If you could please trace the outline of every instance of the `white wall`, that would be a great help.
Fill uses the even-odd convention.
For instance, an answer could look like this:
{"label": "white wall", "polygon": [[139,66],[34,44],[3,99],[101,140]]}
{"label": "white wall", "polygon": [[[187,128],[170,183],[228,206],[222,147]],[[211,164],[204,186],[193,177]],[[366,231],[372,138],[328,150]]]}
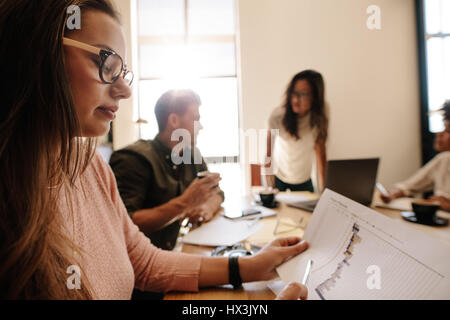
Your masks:
{"label": "white wall", "polygon": [[[419,89],[414,0],[237,0],[239,13],[241,82],[241,126],[243,130],[266,128],[267,119],[272,109],[280,104],[287,84],[294,74],[306,68],[315,69],[323,74],[326,82],[326,97],[330,107],[330,124],[328,154],[330,159],[336,159],[377,156],[381,157],[379,180],[387,186],[405,178],[420,167]],[[137,140],[137,128],[133,121],[133,109],[137,100],[135,91],[133,100],[123,101],[114,126],[114,149],[120,148]],[[131,52],[132,26],[131,21],[133,0],[114,0],[122,15],[124,29]],[[371,31],[366,28],[366,10],[369,5],[377,5],[381,7],[382,30]],[[132,56],[129,52],[128,60],[132,62]],[[249,171],[245,175],[249,182]],[[138,71],[134,62],[133,70]],[[248,149],[248,145],[244,145],[243,150]],[[248,162],[243,164],[248,168]]]}
{"label": "white wall", "polygon": [[[326,98],[330,107],[330,123],[328,153],[330,159],[336,159],[379,156],[381,160],[378,176],[380,181],[388,186],[405,178],[419,168],[421,162],[420,147],[418,59],[417,54],[414,0],[239,0],[240,45],[242,77],[242,97],[241,124],[244,130],[266,128],[267,119],[272,109],[280,104],[287,85],[294,74],[304,69],[312,68],[322,73],[326,82]],[[381,30],[370,31],[366,26],[368,5],[378,5],[381,9]]]}
{"label": "white wall", "polygon": [[138,127],[135,122],[134,110],[138,110],[136,104],[138,100],[136,80],[137,76],[137,67],[136,50],[133,50],[133,40],[132,32],[134,32],[134,26],[132,22],[132,18],[134,15],[133,10],[134,0],[112,0],[112,2],[120,13],[122,22],[123,29],[127,42],[127,62],[129,67],[135,74],[135,80],[133,88],[133,93],[131,98],[120,102],[120,108],[117,114],[117,117],[113,124],[113,147],[115,151],[132,143],[138,139]]}

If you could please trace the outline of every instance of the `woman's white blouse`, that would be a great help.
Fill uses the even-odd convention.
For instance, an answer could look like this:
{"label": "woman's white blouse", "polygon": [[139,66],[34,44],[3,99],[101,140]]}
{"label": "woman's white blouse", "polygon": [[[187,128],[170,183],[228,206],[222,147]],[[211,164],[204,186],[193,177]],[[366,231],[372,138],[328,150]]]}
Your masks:
{"label": "woman's white blouse", "polygon": [[310,114],[299,119],[298,130],[300,138],[297,140],[286,131],[281,123],[285,112],[283,107],[277,107],[272,113],[269,119],[269,129],[274,130],[279,130],[279,134],[276,135],[274,146],[272,152],[273,157],[272,162],[275,175],[284,182],[291,184],[299,184],[305,182],[311,178],[312,164],[315,157],[314,149],[318,135],[318,131],[317,127],[311,128],[310,123]]}

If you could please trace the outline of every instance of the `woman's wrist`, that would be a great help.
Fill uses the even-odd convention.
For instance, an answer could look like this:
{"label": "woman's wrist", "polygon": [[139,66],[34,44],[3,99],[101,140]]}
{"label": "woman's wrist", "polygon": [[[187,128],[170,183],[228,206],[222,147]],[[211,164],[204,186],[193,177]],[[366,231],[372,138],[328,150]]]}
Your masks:
{"label": "woman's wrist", "polygon": [[440,203],[441,209],[445,210],[446,211],[450,212],[450,200],[446,198],[444,198]]}
{"label": "woman's wrist", "polygon": [[391,197],[394,199],[401,198],[399,197],[404,197],[405,195],[405,193],[401,190],[396,190],[395,192],[391,194]]}
{"label": "woman's wrist", "polygon": [[249,282],[256,281],[258,280],[258,276],[255,268],[254,267],[255,263],[254,260],[254,256],[251,256],[247,257],[239,257],[239,268],[242,281],[243,282]]}

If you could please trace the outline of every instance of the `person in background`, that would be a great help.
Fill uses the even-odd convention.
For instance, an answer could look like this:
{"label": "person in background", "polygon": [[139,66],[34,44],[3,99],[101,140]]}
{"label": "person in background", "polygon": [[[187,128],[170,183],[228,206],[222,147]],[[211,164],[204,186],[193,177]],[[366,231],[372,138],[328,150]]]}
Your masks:
{"label": "person in background", "polygon": [[[156,248],[131,220],[122,201],[111,169],[95,149],[96,138],[107,133],[119,107],[119,102],[130,97],[133,76],[126,66],[127,56],[125,39],[118,14],[107,0],[17,0],[0,2],[0,30],[5,31],[0,34],[0,57],[5,63],[0,64],[0,72],[8,78],[0,87],[1,102],[0,115],[0,299],[129,299],[134,287],[146,290],[165,292],[175,290],[197,292],[198,288],[231,283],[238,287],[239,283],[273,279],[276,275],[276,267],[288,259],[306,250],[308,244],[295,236],[274,240],[253,256],[235,258],[211,257],[166,251]],[[288,286],[279,298],[305,298],[307,288],[297,284]],[[81,13],[81,29],[69,28],[70,9],[77,5]]]}
{"label": "person in background", "polygon": [[[328,118],[325,110],[324,87],[324,82],[321,74],[312,70],[305,70],[295,75],[287,88],[283,105],[274,109],[269,118],[269,129],[267,139],[267,158],[263,172],[266,177],[266,184],[282,191],[289,189],[293,191],[307,191],[314,192],[311,176],[313,160],[315,155],[318,170],[319,184],[324,185],[327,156],[326,155],[326,143],[328,131]],[[274,138],[269,130],[279,130],[279,135]],[[275,138],[275,144],[272,151],[272,142]],[[274,172],[269,170],[268,168],[276,168]],[[274,174],[274,181],[270,175]]]}
{"label": "person in background", "polygon": [[397,198],[414,195],[412,194],[433,191],[434,194],[428,199],[431,202],[438,202],[442,210],[450,211],[450,100],[447,100],[440,111],[443,115],[443,119],[445,128],[442,132],[436,134],[435,138],[434,147],[439,153],[415,174],[406,180],[395,185],[395,189],[387,194],[380,193],[381,198],[386,204]]}
{"label": "person in background", "polygon": [[[202,179],[197,178],[197,173],[208,171],[207,165],[195,145],[198,133],[197,127],[201,130],[199,108],[201,104],[200,97],[191,90],[170,90],[162,95],[158,100],[155,107],[155,113],[159,128],[159,132],[153,140],[141,140],[123,149],[114,152],[109,161],[115,175],[120,193],[129,214],[133,221],[151,240],[154,245],[165,250],[172,250],[176,243],[181,223],[186,216],[194,223],[209,221],[218,210],[224,199],[224,194],[218,187],[220,176],[216,174],[212,174]],[[187,158],[187,163],[176,164],[172,152],[181,153],[176,148],[179,143],[178,139],[171,139],[177,131],[188,134],[186,149],[181,151],[190,154]],[[195,152],[198,156],[195,160]]]}

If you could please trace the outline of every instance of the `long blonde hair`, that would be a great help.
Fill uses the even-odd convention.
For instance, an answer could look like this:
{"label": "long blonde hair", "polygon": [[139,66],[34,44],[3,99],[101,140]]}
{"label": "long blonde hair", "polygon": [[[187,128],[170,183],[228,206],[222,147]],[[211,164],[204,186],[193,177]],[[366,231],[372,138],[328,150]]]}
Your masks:
{"label": "long blonde hair", "polygon": [[66,285],[68,267],[78,263],[72,251],[76,245],[64,232],[64,222],[58,204],[61,193],[72,188],[77,178],[87,167],[95,149],[95,140],[81,138],[81,132],[65,68],[62,41],[67,19],[67,7],[77,5],[83,10],[99,10],[119,19],[108,0],[15,0],[11,1],[0,1],[0,55],[1,59],[0,70],[5,84],[0,87],[1,104],[0,113],[0,299],[90,299],[93,295],[88,281],[84,281],[81,290],[69,290]]}

